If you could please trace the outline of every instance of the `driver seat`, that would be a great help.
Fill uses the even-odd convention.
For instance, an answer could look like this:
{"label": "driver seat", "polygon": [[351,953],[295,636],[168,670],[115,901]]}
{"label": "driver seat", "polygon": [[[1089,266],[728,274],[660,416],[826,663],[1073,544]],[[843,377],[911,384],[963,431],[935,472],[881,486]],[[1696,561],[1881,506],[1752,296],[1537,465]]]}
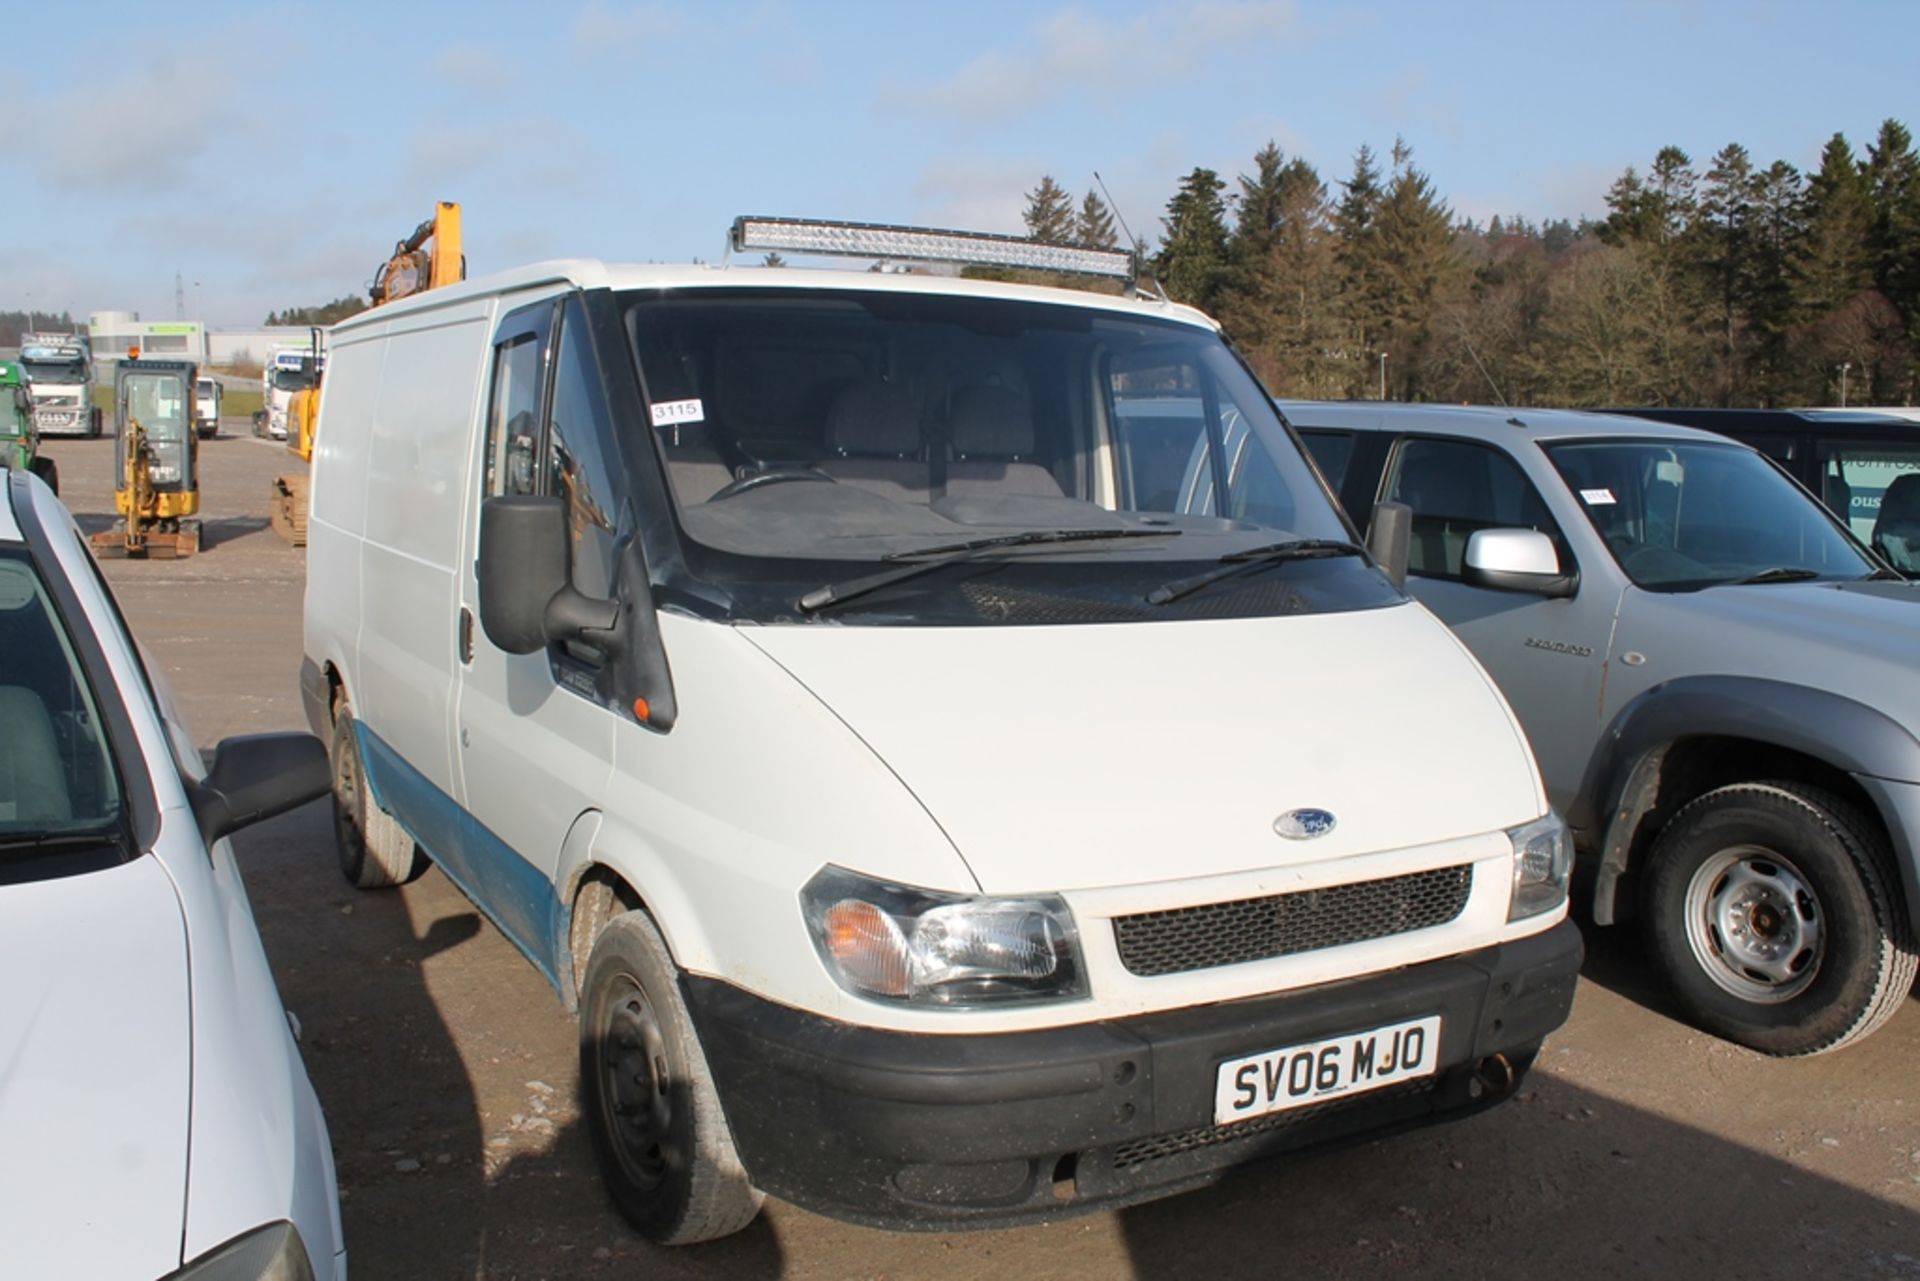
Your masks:
{"label": "driver seat", "polygon": [[1920,473],[1907,473],[1896,477],[1884,492],[1873,529],[1871,541],[1874,548],[1896,568],[1907,574],[1920,573]]}

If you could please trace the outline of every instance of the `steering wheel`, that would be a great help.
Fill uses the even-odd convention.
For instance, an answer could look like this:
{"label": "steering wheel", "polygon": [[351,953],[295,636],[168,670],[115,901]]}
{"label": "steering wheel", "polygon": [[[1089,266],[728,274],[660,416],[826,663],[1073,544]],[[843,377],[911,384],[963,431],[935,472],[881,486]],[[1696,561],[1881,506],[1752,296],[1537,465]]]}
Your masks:
{"label": "steering wheel", "polygon": [[811,467],[782,467],[764,470],[733,480],[710,496],[706,501],[715,502],[773,484],[794,481],[809,481],[837,483],[834,477]]}

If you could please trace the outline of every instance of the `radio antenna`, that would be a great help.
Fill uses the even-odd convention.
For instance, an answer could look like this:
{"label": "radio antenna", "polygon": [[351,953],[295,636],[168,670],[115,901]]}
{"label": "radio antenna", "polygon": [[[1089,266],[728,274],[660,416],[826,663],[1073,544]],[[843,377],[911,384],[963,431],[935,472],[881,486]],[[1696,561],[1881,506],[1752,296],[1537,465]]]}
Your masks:
{"label": "radio antenna", "polygon": [[[1141,242],[1136,239],[1110,191],[1098,171],[1093,171],[1093,175],[1109,208],[1114,214],[1129,242],[1129,251],[1136,259],[1142,271],[1148,270],[1148,266]],[[1152,283],[1154,292],[1162,302],[1169,301],[1165,292],[1155,276]]]}

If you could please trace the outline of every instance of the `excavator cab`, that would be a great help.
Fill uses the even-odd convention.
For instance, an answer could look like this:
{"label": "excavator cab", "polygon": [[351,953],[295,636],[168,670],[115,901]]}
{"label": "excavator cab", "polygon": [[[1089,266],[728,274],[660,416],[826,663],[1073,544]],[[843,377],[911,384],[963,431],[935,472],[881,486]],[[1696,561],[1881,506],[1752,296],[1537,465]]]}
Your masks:
{"label": "excavator cab", "polygon": [[115,505],[122,522],[113,529],[92,535],[96,554],[159,557],[189,556],[199,549],[199,500],[194,403],[197,366],[190,362],[129,359],[117,364],[115,378],[115,441],[118,464]]}

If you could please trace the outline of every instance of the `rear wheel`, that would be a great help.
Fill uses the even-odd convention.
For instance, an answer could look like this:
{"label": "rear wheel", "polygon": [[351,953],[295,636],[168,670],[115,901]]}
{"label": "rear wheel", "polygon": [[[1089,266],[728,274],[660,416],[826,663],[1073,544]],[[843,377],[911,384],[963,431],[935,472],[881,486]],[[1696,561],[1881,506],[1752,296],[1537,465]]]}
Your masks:
{"label": "rear wheel", "polygon": [[1836,795],[1797,783],[1736,784],[1710,792],[1685,806],[1664,829],[1652,850],[1646,915],[1650,946],[1679,998],[1700,1027],[1765,1053],[1793,1057],[1832,1050],[1864,1037],[1892,1017],[1913,985],[1917,958],[1903,910],[1893,895],[1892,858],[1882,834],[1855,807]]}
{"label": "rear wheel", "polygon": [[681,998],[677,971],[659,932],[643,912],[629,911],[613,917],[595,943],[587,966],[580,1010],[581,1088],[601,1177],[618,1209],[641,1234],[661,1245],[680,1245],[715,1239],[743,1229],[758,1215],[762,1195],[751,1186],[736,1151],[698,1040]]}
{"label": "rear wheel", "polygon": [[331,746],[336,842],[342,873],[350,883],[361,889],[385,888],[408,883],[424,873],[429,861],[398,821],[377,806],[367,785],[350,707],[343,701],[336,710]]}

